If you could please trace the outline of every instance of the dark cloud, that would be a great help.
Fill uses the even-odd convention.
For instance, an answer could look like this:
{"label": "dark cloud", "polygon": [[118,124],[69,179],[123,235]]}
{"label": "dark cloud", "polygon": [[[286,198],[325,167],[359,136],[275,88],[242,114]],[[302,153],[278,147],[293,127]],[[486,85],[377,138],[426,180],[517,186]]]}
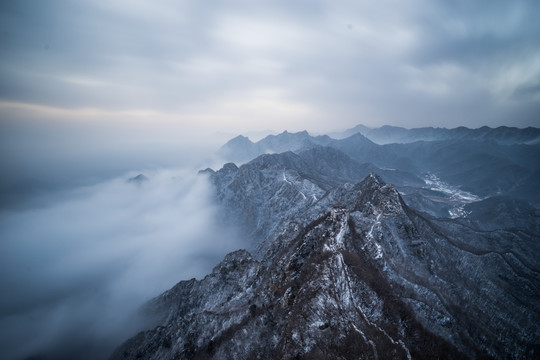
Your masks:
{"label": "dark cloud", "polygon": [[523,99],[527,100],[531,99],[535,99],[536,101],[540,101],[540,81],[537,82],[530,85],[523,85],[517,88],[513,93],[513,97],[518,100]]}
{"label": "dark cloud", "polygon": [[478,1],[474,2],[458,1],[437,3],[437,7],[423,16],[418,20],[422,29],[422,46],[417,49],[413,55],[416,60],[423,62],[453,61],[465,64],[470,66],[491,64],[508,60],[520,60],[516,57],[524,55],[534,55],[539,50],[536,39],[540,34],[540,26],[534,19],[538,4],[533,1],[519,1],[510,3],[505,1]]}

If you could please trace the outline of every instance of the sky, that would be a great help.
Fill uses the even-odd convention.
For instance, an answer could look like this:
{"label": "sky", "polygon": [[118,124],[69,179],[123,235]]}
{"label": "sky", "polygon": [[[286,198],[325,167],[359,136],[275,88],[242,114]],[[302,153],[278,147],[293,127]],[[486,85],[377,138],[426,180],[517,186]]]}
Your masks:
{"label": "sky", "polygon": [[504,125],[522,127],[539,125],[540,101],[540,24],[537,20],[540,4],[536,1],[430,1],[426,0],[398,1],[181,1],[177,0],[143,1],[76,1],[64,0],[40,1],[2,1],[0,20],[1,65],[0,70],[0,108],[3,124],[22,118],[58,123],[62,126],[116,126],[182,132],[198,129],[236,133],[260,130],[329,132],[350,128],[360,123],[370,126],[392,125],[408,127],[432,126],[453,127],[461,125],[472,127]]}
{"label": "sky", "polygon": [[[219,222],[209,183],[196,175],[198,169],[222,166],[214,153],[223,143],[241,133],[255,139],[265,133],[307,130],[313,134],[341,131],[359,125],[417,127],[540,126],[540,1],[444,1],[422,0],[339,1],[276,1],[104,0],[0,1],[0,261],[0,288],[10,290],[0,298],[0,357],[8,359],[39,354],[68,359],[85,352],[89,359],[103,357],[90,349],[111,349],[125,333],[120,330],[130,311],[180,280],[206,275],[225,253],[246,243],[234,230]],[[150,180],[137,186],[126,179],[143,172]]]}
{"label": "sky", "polygon": [[199,153],[218,147],[240,133],[255,140],[263,134],[308,130],[312,135],[340,131],[359,125],[417,127],[540,126],[540,21],[540,4],[537,0],[434,1],[430,0],[334,1],[246,1],[142,0],[44,1],[22,0],[0,2],[0,163],[7,174],[0,178],[0,188],[11,187],[22,179],[44,188],[54,186],[59,170],[75,184],[140,168],[180,165],[191,157],[177,155]]}

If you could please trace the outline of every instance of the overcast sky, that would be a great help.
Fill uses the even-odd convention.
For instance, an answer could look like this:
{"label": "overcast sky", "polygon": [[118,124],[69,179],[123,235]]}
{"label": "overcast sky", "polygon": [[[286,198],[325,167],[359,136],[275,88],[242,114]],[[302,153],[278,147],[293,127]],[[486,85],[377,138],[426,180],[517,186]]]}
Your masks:
{"label": "overcast sky", "polygon": [[[282,0],[268,1],[92,0],[0,0],[0,267],[0,288],[11,290],[0,303],[0,356],[40,352],[88,342],[110,338],[107,334],[115,330],[115,322],[100,323],[114,313],[126,315],[127,309],[171,286],[177,280],[204,275],[226,251],[239,246],[239,236],[217,223],[211,188],[195,176],[199,168],[220,168],[210,154],[228,139],[240,134],[307,130],[312,133],[338,132],[359,124],[375,127],[387,124],[411,128],[425,126],[540,126],[540,0],[441,1],[430,0],[326,1]],[[150,181],[137,188],[125,179],[140,172],[149,175]],[[173,166],[182,170],[156,170]]]}
{"label": "overcast sky", "polygon": [[2,1],[0,23],[0,107],[2,127],[16,119],[42,119],[42,123],[55,122],[66,126],[105,123],[117,130],[131,126],[159,126],[181,132],[199,128],[236,133],[265,129],[322,132],[349,128],[360,123],[371,126],[388,124],[407,127],[432,126],[539,126],[540,102],[540,1],[423,1],[196,1],[162,0],[157,1],[109,0],[77,1],[61,0],[39,1]]}
{"label": "overcast sky", "polygon": [[[132,170],[183,165],[197,157],[202,167],[211,166],[201,155],[208,149],[215,149],[237,134],[249,135],[254,141],[268,130],[274,132],[307,130],[313,134],[341,131],[362,124],[374,127],[386,124],[406,127],[439,126],[450,128],[460,126],[540,126],[540,2],[535,0],[443,1],[426,0],[336,1],[275,0],[271,1],[91,0],[43,0],[0,1],[0,166],[5,174],[0,179],[0,192],[28,192],[28,184],[46,189],[48,181],[58,184],[67,179],[108,178]],[[28,183],[18,190],[22,179]]]}

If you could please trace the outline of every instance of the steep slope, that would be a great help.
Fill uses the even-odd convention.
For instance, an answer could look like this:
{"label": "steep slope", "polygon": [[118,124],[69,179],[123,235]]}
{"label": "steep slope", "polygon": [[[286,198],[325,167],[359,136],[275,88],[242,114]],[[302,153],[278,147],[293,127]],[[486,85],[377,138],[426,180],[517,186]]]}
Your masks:
{"label": "steep slope", "polygon": [[519,229],[534,234],[540,234],[540,210],[533,207],[525,201],[505,196],[497,196],[466,205],[464,209],[470,215],[462,221],[478,229],[487,231],[499,229]]}
{"label": "steep slope", "polygon": [[333,141],[329,145],[343,152],[353,159],[359,162],[364,162],[368,159],[379,168],[393,168],[420,176],[433,173],[446,182],[477,195],[484,197],[507,193],[511,193],[515,196],[530,201],[533,205],[540,206],[540,192],[529,190],[533,188],[538,189],[540,162],[540,145],[505,145],[492,141],[452,140],[427,142],[423,141],[407,144],[376,145],[359,134],[346,139]]}
{"label": "steep slope", "polygon": [[361,183],[338,186],[326,192],[322,198],[288,224],[268,248],[263,258],[257,260],[244,250],[230,254],[205,279],[184,281],[148,304],[147,311],[153,312],[159,325],[132,338],[115,351],[111,359],[302,359],[387,359],[532,358],[537,357],[540,319],[539,288],[538,239],[524,237],[518,232],[479,232],[453,221],[443,221],[425,218],[406,206],[394,187],[372,173]]}
{"label": "steep slope", "polygon": [[217,199],[223,206],[225,220],[238,224],[260,249],[255,252],[265,251],[269,243],[266,239],[273,240],[276,231],[293,218],[297,218],[320,200],[330,189],[342,184],[358,182],[370,173],[376,171],[382,173],[386,180],[397,180],[401,186],[419,186],[424,182],[413,175],[398,171],[382,170],[371,164],[359,164],[341,152],[332,148],[316,146],[298,153],[288,152],[277,154],[265,154],[239,167],[232,163],[227,164],[217,172],[208,169],[203,172],[209,175],[212,182],[215,186]]}

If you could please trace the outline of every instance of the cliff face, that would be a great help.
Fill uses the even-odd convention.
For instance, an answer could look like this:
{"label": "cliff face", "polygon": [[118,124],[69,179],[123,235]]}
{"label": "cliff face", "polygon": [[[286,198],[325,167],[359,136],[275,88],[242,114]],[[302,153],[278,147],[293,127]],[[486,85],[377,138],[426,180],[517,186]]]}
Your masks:
{"label": "cliff face", "polygon": [[[290,181],[292,170],[284,173],[280,166],[262,166],[246,176],[260,176],[258,183],[268,185],[254,191],[234,192],[230,188],[241,169],[229,165],[213,175],[220,199],[240,211],[236,216],[249,216],[249,206],[243,204],[260,202],[266,206],[266,212],[253,212],[248,227],[264,235],[254,257],[244,249],[231,253],[202,280],[183,281],[148,304],[146,309],[155,316],[159,325],[132,338],[117,349],[110,359],[330,359],[371,359],[533,358],[539,354],[540,318],[537,239],[523,233],[503,231],[480,232],[454,221],[428,218],[406,206],[398,192],[375,174],[368,175],[362,182],[325,188],[320,178],[312,177],[313,187],[299,188],[307,177],[297,172],[296,182]],[[268,224],[277,219],[278,226],[265,227],[267,214],[274,216]],[[237,185],[246,190],[247,183]]]}

